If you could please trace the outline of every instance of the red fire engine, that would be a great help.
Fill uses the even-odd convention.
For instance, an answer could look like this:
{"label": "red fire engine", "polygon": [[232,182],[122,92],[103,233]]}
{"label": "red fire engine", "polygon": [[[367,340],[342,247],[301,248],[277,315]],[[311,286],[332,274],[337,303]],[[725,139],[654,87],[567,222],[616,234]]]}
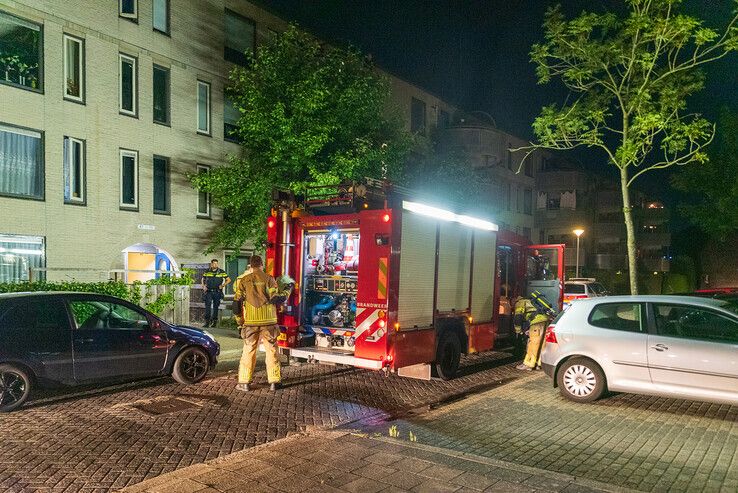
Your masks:
{"label": "red fire engine", "polygon": [[563,270],[563,245],[526,245],[526,239],[501,230],[491,221],[436,207],[416,198],[409,192],[378,181],[369,180],[364,184],[309,189],[300,208],[288,194],[276,194],[274,212],[268,219],[266,271],[273,276],[288,275],[296,281],[295,289],[285,305],[280,307],[280,351],[290,357],[394,372],[418,378],[430,379],[432,370],[443,379],[452,378],[458,369],[461,354],[492,350],[497,339],[512,333],[512,319],[509,307],[514,296],[537,290],[561,306]]}

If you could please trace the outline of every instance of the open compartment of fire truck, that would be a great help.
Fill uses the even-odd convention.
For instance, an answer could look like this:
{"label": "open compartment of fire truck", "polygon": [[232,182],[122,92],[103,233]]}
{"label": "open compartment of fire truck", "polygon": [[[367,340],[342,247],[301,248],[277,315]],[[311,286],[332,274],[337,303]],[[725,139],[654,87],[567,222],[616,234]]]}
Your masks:
{"label": "open compartment of fire truck", "polygon": [[302,244],[302,293],[301,322],[306,331],[314,333],[314,346],[354,351],[355,337],[359,264],[359,229],[328,230],[306,231]]}

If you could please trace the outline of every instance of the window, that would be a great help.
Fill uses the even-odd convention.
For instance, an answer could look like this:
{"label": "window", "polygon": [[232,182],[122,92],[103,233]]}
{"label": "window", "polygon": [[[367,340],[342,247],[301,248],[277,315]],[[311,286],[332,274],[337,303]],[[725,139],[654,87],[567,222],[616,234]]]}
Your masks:
{"label": "window", "polygon": [[210,135],[210,84],[202,81],[198,81],[197,105],[197,132],[203,134]]}
{"label": "window", "polygon": [[122,304],[99,300],[78,300],[69,303],[75,324],[75,329],[80,330],[121,329],[137,329],[144,330],[149,326],[147,317],[142,313],[127,306]]}
{"label": "window", "polygon": [[120,176],[120,207],[123,209],[138,209],[138,151],[124,150],[120,149],[120,161],[121,165]]}
{"label": "window", "polygon": [[642,305],[637,303],[609,303],[595,306],[589,317],[589,323],[594,326],[607,329],[617,330],[631,332],[642,332]]}
{"label": "window", "polygon": [[170,69],[156,65],[153,65],[153,122],[168,125],[170,122]]}
{"label": "window", "polygon": [[565,285],[564,292],[567,294],[580,294],[584,295],[585,293],[585,286],[584,284],[580,284],[566,283]]}
{"label": "window", "polygon": [[561,192],[548,192],[547,197],[547,201],[546,208],[549,210],[559,210],[561,202]]}
{"label": "window", "polygon": [[138,0],[119,0],[119,16],[136,21],[138,16],[137,8]]}
{"label": "window", "polygon": [[507,167],[509,170],[513,170],[513,166],[512,153],[510,149],[510,145],[508,143],[507,158]]}
{"label": "window", "polygon": [[[209,218],[211,214],[210,211],[210,194],[204,191],[198,190],[197,215],[199,217],[204,217]],[[211,167],[203,165],[197,165],[197,174],[209,173]]]}
{"label": "window", "polygon": [[249,61],[249,57],[253,55],[255,48],[255,36],[256,32],[255,25],[253,21],[234,12],[226,9],[225,12],[225,33],[224,56],[225,60],[241,65],[248,65]]}
{"label": "window", "polygon": [[10,304],[10,308],[5,313],[0,320],[0,330],[14,331],[21,338],[22,344],[32,341],[34,351],[45,352],[58,352],[63,351],[70,346],[71,342],[69,336],[69,320],[64,305],[59,301],[47,299],[31,301],[21,301]]}
{"label": "window", "polygon": [[424,101],[412,97],[411,102],[411,132],[421,135],[425,135],[426,127],[426,105]]}
{"label": "window", "polygon": [[654,311],[657,333],[662,336],[729,343],[733,344],[738,343],[738,322],[729,318],[710,311],[689,306],[654,304]]}
{"label": "window", "polygon": [[36,199],[44,199],[44,156],[42,136],[41,132],[13,127],[0,124],[0,195],[5,195]]}
{"label": "window", "polygon": [[520,186],[516,186],[516,212],[520,213],[521,211],[522,213],[522,204],[523,196],[522,191]]}
{"label": "window", "polygon": [[240,117],[240,113],[231,99],[224,92],[224,139],[236,143],[240,142],[239,137],[237,132],[238,128],[237,124]]}
{"label": "window", "polygon": [[84,40],[64,34],[63,38],[64,42],[64,98],[79,102],[84,102]]}
{"label": "window", "polygon": [[[0,249],[2,261],[0,261],[0,283],[10,282],[29,281],[29,273],[36,269],[45,267],[45,243],[43,237],[34,236],[8,235],[0,234]],[[45,279],[45,272],[33,272],[33,280]]]}
{"label": "window", "polygon": [[154,156],[153,161],[153,213],[168,214],[170,211],[170,194],[169,171],[169,159],[161,156]]}
{"label": "window", "polygon": [[448,112],[443,110],[439,110],[438,116],[438,120],[437,124],[438,128],[445,129],[449,127],[450,125],[450,116]]}
{"label": "window", "polygon": [[525,175],[529,177],[533,177],[533,163],[532,158],[528,158],[530,159],[526,159],[524,168],[525,170]]}
{"label": "window", "polygon": [[153,29],[165,34],[169,34],[169,28],[170,14],[169,9],[170,7],[169,0],[153,0]]}
{"label": "window", "polygon": [[41,26],[0,11],[0,82],[20,87],[41,91],[43,85],[42,80],[43,68],[42,43],[43,39]]}
{"label": "window", "polygon": [[512,197],[512,187],[510,183],[507,184],[506,193],[506,209],[507,211],[511,211]]}
{"label": "window", "polygon": [[64,199],[65,203],[80,204],[85,204],[85,167],[85,145],[83,140],[70,137],[64,137],[63,159],[64,169]]}
{"label": "window", "polygon": [[532,215],[532,189],[525,189],[524,192],[524,199],[523,197],[524,205],[524,213],[528,215]]}
{"label": "window", "polygon": [[120,70],[120,112],[130,116],[137,116],[137,59],[123,54],[119,54]]}

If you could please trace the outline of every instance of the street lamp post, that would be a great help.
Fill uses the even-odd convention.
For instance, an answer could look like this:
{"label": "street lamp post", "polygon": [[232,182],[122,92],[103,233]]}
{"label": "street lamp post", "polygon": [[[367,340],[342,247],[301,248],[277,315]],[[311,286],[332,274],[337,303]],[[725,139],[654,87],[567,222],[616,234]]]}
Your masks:
{"label": "street lamp post", "polygon": [[575,277],[579,278],[579,255],[580,241],[580,237],[584,232],[584,230],[580,228],[581,229],[576,229],[572,232],[576,235],[577,239],[576,254],[576,272]]}

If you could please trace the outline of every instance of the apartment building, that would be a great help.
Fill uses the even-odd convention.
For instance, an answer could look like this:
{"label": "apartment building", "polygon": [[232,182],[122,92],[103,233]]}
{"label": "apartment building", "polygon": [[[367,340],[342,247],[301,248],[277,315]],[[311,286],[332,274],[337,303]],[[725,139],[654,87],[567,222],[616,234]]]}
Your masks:
{"label": "apartment building", "polygon": [[524,140],[498,129],[491,118],[483,114],[458,114],[441,134],[441,146],[444,151],[461,153],[466,156],[483,181],[489,184],[489,196],[495,218],[502,228],[514,232],[531,240],[535,240],[534,219],[536,172],[541,166],[542,162],[550,158],[550,154],[539,151],[534,152],[523,161],[526,151],[511,151],[529,144]]}
{"label": "apartment building", "polygon": [[[33,0],[0,0],[0,242],[0,282],[28,279],[29,275],[53,280],[66,279],[91,280],[107,279],[112,270],[178,270],[184,265],[202,265],[212,256],[225,262],[231,252],[203,253],[223,214],[212,206],[209,196],[192,188],[188,176],[207,172],[241,151],[229,135],[238,115],[223,93],[231,67],[247,63],[244,54],[258,48],[258,44],[287,25],[283,20],[246,1],[216,0],[205,2],[171,2],[167,0],[144,0],[40,2]],[[392,86],[393,107],[401,110],[409,131],[422,135],[449,120],[457,109],[413,84],[389,75]],[[234,275],[244,266],[247,253],[226,263]],[[150,278],[150,273],[126,272],[127,281]]]}
{"label": "apartment building", "polygon": [[[576,263],[576,237],[572,230],[579,228],[585,230],[580,239],[579,265],[583,273],[599,270],[617,271],[627,269],[626,244],[626,234],[622,209],[622,197],[619,184],[614,181],[584,170],[581,164],[559,159],[545,160],[537,174],[536,193],[535,224],[539,234],[539,241],[547,243],[563,243],[567,245],[565,264],[573,268]],[[639,259],[643,268],[649,271],[663,272],[669,270],[671,236],[668,225],[669,212],[662,202],[648,199],[647,195],[631,188],[631,201],[634,207]]]}

